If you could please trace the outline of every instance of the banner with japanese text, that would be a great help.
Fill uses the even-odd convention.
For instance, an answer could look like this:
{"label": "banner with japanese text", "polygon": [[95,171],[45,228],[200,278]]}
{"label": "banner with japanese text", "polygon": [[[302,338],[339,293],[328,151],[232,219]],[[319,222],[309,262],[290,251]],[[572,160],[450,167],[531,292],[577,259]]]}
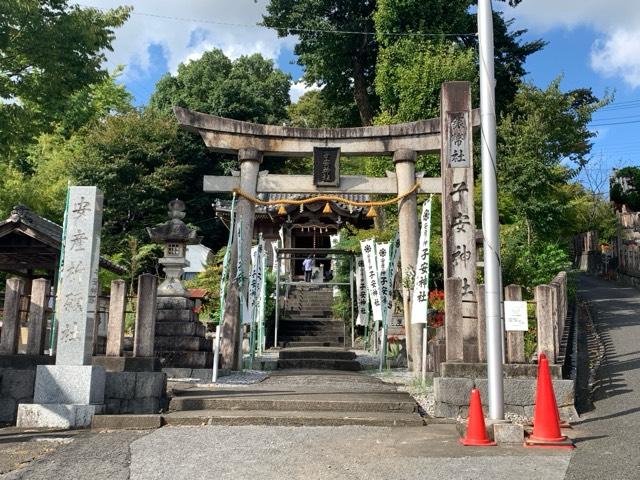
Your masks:
{"label": "banner with japanese text", "polygon": [[369,300],[367,288],[367,280],[364,262],[362,256],[358,256],[356,259],[356,287],[357,305],[358,313],[357,311],[356,325],[360,326],[364,326],[368,324],[369,314]]}
{"label": "banner with japanese text", "polygon": [[366,284],[371,304],[372,316],[375,321],[382,321],[382,306],[379,288],[379,283],[377,266],[375,241],[371,238],[369,240],[361,241],[361,247],[365,273],[366,277]]}
{"label": "banner with japanese text", "polygon": [[421,228],[419,240],[417,262],[415,270],[411,322],[413,324],[427,323],[429,288],[429,270],[430,248],[431,218],[432,196],[424,203],[421,218]]}

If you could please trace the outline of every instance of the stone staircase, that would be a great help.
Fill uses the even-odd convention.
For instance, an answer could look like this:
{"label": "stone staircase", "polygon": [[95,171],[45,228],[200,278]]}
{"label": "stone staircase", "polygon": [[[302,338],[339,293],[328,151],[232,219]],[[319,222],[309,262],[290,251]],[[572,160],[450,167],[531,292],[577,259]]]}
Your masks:
{"label": "stone staircase", "polygon": [[347,350],[332,348],[288,348],[280,351],[277,363],[278,369],[295,369],[328,370],[357,371],[361,369],[360,363],[356,359],[356,353]]}
{"label": "stone staircase", "polygon": [[356,373],[346,372],[284,372],[274,374],[262,383],[240,388],[226,388],[210,389],[191,386],[174,388],[168,414],[163,414],[163,423],[170,425],[260,425],[283,426],[328,426],[351,425],[400,427],[424,425],[416,403],[406,392],[397,392],[395,387],[381,382],[377,379]]}
{"label": "stone staircase", "polygon": [[279,324],[278,346],[282,348],[301,347],[344,347],[344,322],[332,319],[333,287],[320,284],[310,284],[308,285],[295,285],[290,287],[289,295],[285,304]]}

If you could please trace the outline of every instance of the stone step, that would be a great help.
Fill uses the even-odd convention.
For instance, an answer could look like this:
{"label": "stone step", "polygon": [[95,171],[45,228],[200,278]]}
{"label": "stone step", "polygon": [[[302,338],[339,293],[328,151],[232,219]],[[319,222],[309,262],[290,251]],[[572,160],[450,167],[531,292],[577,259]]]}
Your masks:
{"label": "stone step", "polygon": [[323,359],[354,360],[355,360],[356,356],[355,352],[342,349],[326,349],[317,348],[313,349],[284,349],[279,351],[279,360],[294,359],[302,359],[306,358]]}
{"label": "stone step", "polygon": [[344,337],[344,329],[333,329],[335,328],[318,330],[302,329],[295,329],[283,328],[278,331],[284,336],[331,336]]}
{"label": "stone step", "polygon": [[186,426],[215,425],[240,426],[245,425],[278,426],[347,426],[352,425],[386,427],[400,427],[423,426],[424,422],[419,413],[322,411],[318,412],[306,411],[241,410],[200,410],[196,411],[189,411],[173,412],[162,416],[163,423],[170,426]]}
{"label": "stone step", "polygon": [[331,318],[321,319],[309,317],[303,317],[294,319],[290,319],[285,317],[280,319],[281,324],[286,325],[314,326],[320,327],[325,326],[343,326],[344,324],[343,320],[338,320]]}
{"label": "stone step", "polygon": [[360,371],[361,369],[360,363],[354,360],[347,360],[324,358],[296,358],[294,359],[279,359],[277,363],[278,369],[293,369],[330,370],[353,371]]}
{"label": "stone step", "polygon": [[199,322],[181,322],[165,321],[156,323],[156,335],[161,336],[193,336],[204,337],[206,329],[205,325]]}
{"label": "stone step", "polygon": [[154,345],[155,349],[160,350],[183,351],[198,351],[202,350],[205,351],[212,350],[212,341],[203,337],[191,336],[156,336],[155,338]]}
{"label": "stone step", "polygon": [[332,313],[320,313],[316,314],[315,312],[310,312],[296,313],[288,312],[285,314],[283,314],[283,318],[289,320],[331,320],[333,316]]}
{"label": "stone step", "polygon": [[296,348],[319,347],[326,347],[337,348],[344,347],[344,342],[338,342],[340,343],[332,342],[304,341],[282,341],[278,340],[278,346],[281,348]]}
{"label": "stone step", "polygon": [[211,368],[213,364],[213,351],[182,351],[160,350],[155,350],[154,355],[159,358],[162,367],[195,368]]}
{"label": "stone step", "polygon": [[277,337],[283,341],[295,341],[293,342],[302,341],[329,342],[335,342],[339,343],[344,341],[344,336],[333,335],[308,335],[289,335],[284,333],[284,332]]}
{"label": "stone step", "polygon": [[408,394],[396,393],[366,394],[362,392],[352,393],[297,393],[294,397],[285,392],[262,392],[257,390],[254,395],[245,391],[228,394],[213,391],[209,393],[205,391],[197,392],[192,392],[188,395],[181,395],[179,391],[174,391],[175,396],[170,400],[169,411],[215,410],[250,411],[296,411],[317,412],[321,411],[348,412],[372,412],[417,413],[417,404]]}

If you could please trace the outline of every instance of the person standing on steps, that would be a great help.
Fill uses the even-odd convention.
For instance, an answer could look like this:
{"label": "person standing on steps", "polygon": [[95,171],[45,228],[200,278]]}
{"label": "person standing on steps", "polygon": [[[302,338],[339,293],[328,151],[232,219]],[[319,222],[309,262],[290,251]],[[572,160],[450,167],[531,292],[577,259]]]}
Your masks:
{"label": "person standing on steps", "polygon": [[314,263],[311,255],[307,255],[309,256],[303,261],[304,272],[305,276],[305,282],[310,282],[311,280],[313,264]]}

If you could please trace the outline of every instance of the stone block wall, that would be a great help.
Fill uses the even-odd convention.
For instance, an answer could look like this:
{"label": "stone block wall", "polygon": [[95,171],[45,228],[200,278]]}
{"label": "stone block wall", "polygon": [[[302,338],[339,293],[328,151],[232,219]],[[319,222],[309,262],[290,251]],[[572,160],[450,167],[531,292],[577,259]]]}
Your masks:
{"label": "stone block wall", "polygon": [[[487,379],[481,378],[454,378],[436,377],[434,381],[435,404],[434,411],[436,417],[455,418],[459,416],[467,417],[471,390],[475,385],[480,391],[481,397],[484,408],[488,408],[488,398]],[[513,414],[531,419],[533,418],[537,382],[537,378],[504,378],[504,385],[505,414]],[[553,379],[553,386],[562,421],[575,421],[578,417],[574,405],[575,393],[573,380]]]}
{"label": "stone block wall", "polygon": [[33,403],[33,401],[36,367],[34,364],[32,367],[24,368],[0,367],[0,423],[15,423],[18,405],[21,403]]}
{"label": "stone block wall", "polygon": [[107,372],[105,388],[105,414],[146,414],[157,413],[166,409],[167,403],[166,389],[167,385],[167,377],[165,373],[157,372]]}

